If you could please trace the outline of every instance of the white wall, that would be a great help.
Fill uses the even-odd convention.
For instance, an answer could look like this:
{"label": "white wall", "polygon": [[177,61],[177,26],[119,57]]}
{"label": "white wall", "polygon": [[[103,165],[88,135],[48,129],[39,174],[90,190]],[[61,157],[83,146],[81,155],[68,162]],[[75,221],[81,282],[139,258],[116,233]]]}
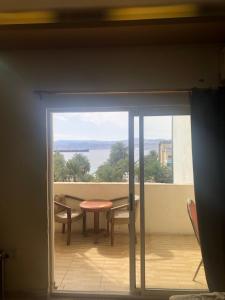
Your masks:
{"label": "white wall", "polygon": [[174,116],[173,119],[173,162],[174,184],[193,184],[193,172],[192,151],[191,128],[191,123],[190,116]]}
{"label": "white wall", "polygon": [[[158,184],[145,183],[145,228],[147,233],[168,234],[193,234],[193,230],[187,213],[186,202],[188,197],[194,199],[194,192],[193,185]],[[86,199],[111,199],[116,197],[128,195],[128,183],[54,183],[54,194],[67,194],[80,197]],[[93,228],[93,214],[89,212],[87,220],[88,228]],[[121,232],[127,232],[127,225],[117,225],[114,231]],[[139,232],[140,224],[140,212],[138,208],[137,215],[136,226],[137,232]],[[81,231],[81,221],[78,223],[73,223],[73,231]],[[102,213],[101,226],[105,227],[106,225],[104,212]],[[139,186],[136,184],[136,194],[139,194]],[[56,225],[56,229],[57,231],[61,230],[61,225]],[[73,201],[70,201],[69,205],[73,206]]]}

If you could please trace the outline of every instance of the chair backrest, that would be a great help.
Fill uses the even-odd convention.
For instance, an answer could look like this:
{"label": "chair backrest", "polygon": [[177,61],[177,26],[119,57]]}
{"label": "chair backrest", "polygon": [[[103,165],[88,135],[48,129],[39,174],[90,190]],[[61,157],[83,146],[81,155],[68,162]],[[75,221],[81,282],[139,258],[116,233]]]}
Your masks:
{"label": "chair backrest", "polygon": [[122,197],[111,199],[113,206],[114,207],[122,205],[128,204],[128,200],[129,198],[128,196],[124,196]]}
{"label": "chair backrest", "polygon": [[196,205],[194,201],[190,199],[188,199],[187,204],[187,208],[188,212],[193,228],[194,231],[197,239],[200,245],[199,231],[198,226],[198,221],[197,214]]}
{"label": "chair backrest", "polygon": [[[54,201],[64,204],[65,204],[65,195],[63,194],[55,194],[54,197]],[[54,208],[54,213],[56,214],[62,211],[63,211],[63,209],[57,205],[55,203]]]}
{"label": "chair backrest", "polygon": [[[113,207],[121,205],[128,204],[129,202],[129,196],[124,196],[120,198],[111,199],[111,200],[113,203]],[[139,201],[140,200],[138,195],[135,195],[134,199],[135,207],[136,208],[138,207]],[[128,209],[127,207],[126,209]]]}
{"label": "chair backrest", "polygon": [[[80,202],[84,201],[85,200],[78,197],[64,194],[55,194],[54,199],[54,201],[56,201],[60,203],[64,204],[77,211],[80,211]],[[57,213],[63,210],[63,209],[58,206],[59,205],[55,205],[55,212]]]}

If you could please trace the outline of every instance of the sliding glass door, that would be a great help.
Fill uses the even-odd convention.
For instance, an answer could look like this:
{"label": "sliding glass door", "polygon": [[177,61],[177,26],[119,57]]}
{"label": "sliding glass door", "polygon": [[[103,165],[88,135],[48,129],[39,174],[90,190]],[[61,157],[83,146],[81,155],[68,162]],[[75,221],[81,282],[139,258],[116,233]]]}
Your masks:
{"label": "sliding glass door", "polygon": [[[175,113],[171,110],[155,112],[147,108],[130,111],[129,119],[129,166],[130,218],[130,281],[131,291],[145,293],[152,289],[173,290],[207,290],[203,266],[199,271],[195,280],[193,278],[201,257],[201,252],[191,224],[187,210],[187,199],[194,199],[194,191],[192,161],[190,116],[182,112]],[[139,201],[138,206],[135,200],[138,195]]]}
{"label": "sliding glass door", "polygon": [[[123,293],[144,294],[154,289],[173,290],[203,290],[207,288],[204,273],[204,267],[200,268],[194,281],[192,281],[201,258],[201,252],[187,212],[187,198],[194,199],[191,147],[190,117],[185,106],[178,106],[151,106],[139,106],[101,109],[51,110],[50,114],[53,122],[50,128],[52,141],[51,153],[52,165],[50,206],[52,210],[52,229],[53,269],[52,282],[53,290],[81,293]],[[74,197],[85,200],[111,200],[113,208],[108,213],[102,211],[98,223],[100,227],[98,239],[94,239],[95,225],[93,212],[88,212],[86,220],[86,232],[83,232],[82,218],[73,223],[70,240],[67,245],[67,230],[53,219],[57,211],[54,199],[60,194],[71,195],[70,207],[76,209]],[[112,225],[112,217],[123,217],[127,219]],[[62,140],[62,136],[69,137],[68,141]],[[81,167],[73,168],[79,163]]]}

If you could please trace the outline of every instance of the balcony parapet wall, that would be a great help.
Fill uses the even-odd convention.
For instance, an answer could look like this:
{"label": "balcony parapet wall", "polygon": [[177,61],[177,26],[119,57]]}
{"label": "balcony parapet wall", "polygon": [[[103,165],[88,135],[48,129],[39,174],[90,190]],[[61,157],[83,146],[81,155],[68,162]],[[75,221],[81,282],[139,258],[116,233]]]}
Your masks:
{"label": "balcony parapet wall", "polygon": [[[194,199],[194,189],[193,185],[185,184],[171,184],[149,183],[145,183],[145,227],[147,233],[158,234],[193,234],[193,230],[187,213],[186,202],[188,197]],[[54,182],[54,194],[68,194],[80,197],[86,199],[108,199],[128,195],[128,190],[129,188],[128,183],[118,183],[104,182],[98,183],[94,182]],[[121,225],[114,229],[118,232],[127,232],[127,225]],[[92,229],[93,223],[93,216],[90,212],[88,215],[88,227]],[[73,231],[81,231],[81,222],[77,222],[73,224]],[[137,214],[136,227],[138,233],[140,226],[139,210],[138,210]],[[100,226],[105,227],[105,217],[103,213],[100,220]],[[139,184],[135,184],[135,193],[139,195]],[[59,224],[56,224],[56,231],[60,230]]]}

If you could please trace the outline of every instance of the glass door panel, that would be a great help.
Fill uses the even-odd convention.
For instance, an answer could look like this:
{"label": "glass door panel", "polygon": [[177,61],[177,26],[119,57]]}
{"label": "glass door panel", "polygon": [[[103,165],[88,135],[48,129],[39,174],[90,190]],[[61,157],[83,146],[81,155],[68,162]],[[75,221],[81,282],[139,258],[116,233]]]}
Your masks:
{"label": "glass door panel", "polygon": [[[176,282],[171,276],[171,260],[174,254],[170,252],[168,242],[173,239],[168,230],[169,226],[168,222],[168,218],[171,214],[169,201],[168,188],[173,184],[173,168],[172,170],[173,154],[172,127],[172,116],[144,116],[143,119],[144,168],[143,172],[144,190],[144,206],[145,234],[145,249],[144,253],[145,257],[145,288],[176,288]],[[169,205],[166,209],[165,205],[167,202]],[[176,219],[175,214],[173,219]]]}
{"label": "glass door panel", "polygon": [[201,252],[191,224],[187,210],[187,198],[194,199],[193,169],[192,164],[191,135],[191,131],[190,116],[144,116],[144,148],[146,152],[144,159],[144,185],[145,245],[145,280],[146,288],[185,289],[206,289],[207,287],[205,279],[204,268],[201,268],[195,281],[192,281],[197,267],[201,259]]}
{"label": "glass door panel", "polygon": [[[53,173],[51,185],[53,186],[52,204],[52,210],[56,223],[52,217],[52,233],[54,238],[52,246],[54,261],[54,267],[52,279],[54,283],[53,289],[62,292],[90,293],[94,292],[101,293],[128,293],[130,289],[129,278],[129,233],[128,226],[129,222],[128,199],[129,188],[128,178],[128,111],[98,111],[88,111],[52,112],[53,125],[52,130],[52,151]],[[71,209],[73,220],[72,224],[68,221],[67,208]],[[110,207],[103,209],[105,200],[112,202]],[[82,199],[86,201],[87,209],[82,208]],[[130,232],[133,230],[130,224]],[[136,271],[132,269],[132,275]],[[96,204],[93,210],[93,203]],[[53,199],[58,200],[53,203]],[[98,211],[96,214],[96,206]]]}
{"label": "glass door panel", "polygon": [[136,212],[136,217],[130,220],[134,222],[137,235],[137,243],[133,244],[134,249],[136,280],[135,284],[136,290],[140,289],[144,294],[147,290],[154,289],[160,289],[203,290],[207,289],[204,271],[202,266],[194,282],[193,278],[196,270],[201,259],[201,252],[195,236],[193,230],[187,211],[187,199],[190,198],[194,199],[194,193],[193,174],[191,150],[191,137],[190,116],[182,115],[183,116],[176,115],[152,116],[146,112],[138,112],[133,114],[133,140],[134,154],[133,156],[134,178],[129,181],[133,186],[134,194],[138,194],[140,198],[140,204]]}

